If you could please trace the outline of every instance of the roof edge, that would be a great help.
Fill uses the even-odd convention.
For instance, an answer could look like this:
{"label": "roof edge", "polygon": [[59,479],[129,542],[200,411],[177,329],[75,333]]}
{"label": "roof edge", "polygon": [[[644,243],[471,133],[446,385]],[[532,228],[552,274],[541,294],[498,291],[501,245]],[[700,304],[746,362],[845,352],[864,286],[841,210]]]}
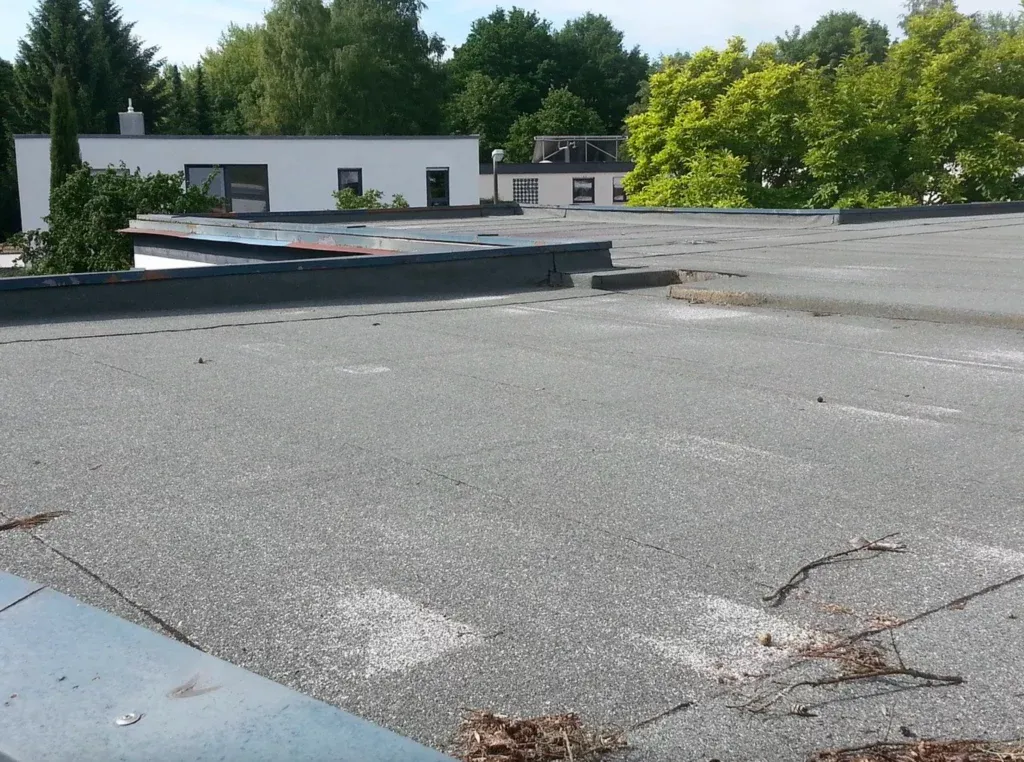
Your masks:
{"label": "roof edge", "polygon": [[[391,141],[398,140],[479,140],[479,135],[325,135],[321,136],[305,135],[162,135],[158,134],[136,135],[106,134],[79,134],[78,139],[166,140],[311,140],[356,141],[379,140]],[[35,134],[14,134],[15,140],[39,139],[49,139],[49,134],[39,133]]]}

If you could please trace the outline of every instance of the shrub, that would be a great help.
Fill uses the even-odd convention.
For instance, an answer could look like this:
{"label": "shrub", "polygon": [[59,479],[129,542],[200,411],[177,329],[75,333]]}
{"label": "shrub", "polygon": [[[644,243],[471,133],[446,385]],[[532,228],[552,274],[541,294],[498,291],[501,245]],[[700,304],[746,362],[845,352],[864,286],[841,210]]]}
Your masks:
{"label": "shrub", "polygon": [[138,215],[154,213],[181,214],[209,212],[220,200],[207,195],[209,183],[185,188],[183,173],[143,175],[137,170],[131,174],[122,162],[119,169],[110,168],[95,174],[87,165],[71,174],[60,186],[52,191],[50,212],[46,220],[49,230],[26,231],[17,238],[16,245],[23,251],[22,260],[32,273],[48,274],[121,270],[130,269],[133,263],[131,238],[117,231],[127,227],[130,220]]}
{"label": "shrub", "polygon": [[340,210],[402,208],[408,208],[409,204],[401,194],[396,194],[392,197],[392,201],[388,203],[382,201],[383,195],[381,191],[374,189],[367,189],[361,196],[350,188],[345,188],[333,193],[336,204],[336,208]]}

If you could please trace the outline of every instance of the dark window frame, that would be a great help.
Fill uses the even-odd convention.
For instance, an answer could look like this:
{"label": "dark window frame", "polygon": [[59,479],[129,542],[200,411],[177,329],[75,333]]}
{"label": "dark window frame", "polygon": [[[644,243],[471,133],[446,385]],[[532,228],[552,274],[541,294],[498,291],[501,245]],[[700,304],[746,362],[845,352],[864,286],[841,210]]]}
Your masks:
{"label": "dark window frame", "polygon": [[338,191],[340,191],[351,184],[342,184],[342,172],[352,172],[357,173],[358,178],[357,183],[357,188],[354,189],[357,195],[362,196],[364,187],[363,180],[363,169],[360,167],[342,167],[337,170]]}
{"label": "dark window frame", "polygon": [[[426,194],[426,203],[427,207],[435,207],[433,206],[444,207],[451,206],[450,167],[427,167],[425,170]],[[443,203],[432,203],[431,197],[430,176],[432,172],[443,172],[446,179],[445,185],[446,193],[443,199]]]}
{"label": "dark window frame", "polygon": [[[590,177],[573,177],[571,189],[572,193],[572,204],[596,204],[596,178],[592,176]],[[585,201],[577,201],[576,183],[579,181],[584,181],[590,183],[590,199]]]}
{"label": "dark window frame", "polygon": [[[269,168],[267,164],[249,163],[235,163],[231,164],[185,164],[184,169],[186,188],[191,187],[190,170],[195,169],[218,169],[222,172],[225,195],[224,199],[225,204],[224,211],[233,212],[230,191],[232,185],[230,172],[231,168],[262,169],[266,177],[266,181],[263,194],[259,197],[245,197],[245,200],[260,200],[264,202],[267,211],[271,211],[269,184]],[[240,200],[244,197],[239,196]]]}
{"label": "dark window frame", "polygon": [[612,181],[612,191],[613,203],[624,203],[628,202],[628,196],[622,184],[625,176],[613,176]]}

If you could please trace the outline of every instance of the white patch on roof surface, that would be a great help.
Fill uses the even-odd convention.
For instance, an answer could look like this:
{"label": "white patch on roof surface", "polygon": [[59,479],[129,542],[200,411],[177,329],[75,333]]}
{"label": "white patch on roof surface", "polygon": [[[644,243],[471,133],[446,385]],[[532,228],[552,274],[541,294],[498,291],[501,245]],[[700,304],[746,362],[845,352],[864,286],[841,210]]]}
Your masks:
{"label": "white patch on roof surface", "polygon": [[[772,665],[792,655],[794,650],[818,642],[820,636],[760,609],[718,597],[701,595],[684,604],[679,626],[671,636],[636,635],[637,639],[665,657],[692,669],[703,677],[741,681],[752,679],[764,674]],[[772,646],[763,646],[757,638],[761,633],[770,633]]]}
{"label": "white patch on roof surface", "polygon": [[337,368],[340,372],[352,375],[370,375],[390,372],[391,369],[385,366],[373,365],[355,365],[357,366],[341,367]]}
{"label": "white patch on roof surface", "polygon": [[952,538],[950,542],[958,553],[964,558],[980,565],[987,571],[1001,574],[1006,573],[1014,574],[1019,573],[1024,573],[1024,552],[1014,550],[998,546],[992,546],[959,538]]}
{"label": "white patch on roof surface", "polygon": [[480,635],[470,626],[449,620],[442,614],[414,601],[385,590],[374,589],[344,597],[338,601],[336,614],[332,616],[336,627],[363,642],[363,646],[347,651],[345,655],[360,666],[354,672],[368,678],[383,673],[400,673],[432,661],[448,653],[480,642]]}

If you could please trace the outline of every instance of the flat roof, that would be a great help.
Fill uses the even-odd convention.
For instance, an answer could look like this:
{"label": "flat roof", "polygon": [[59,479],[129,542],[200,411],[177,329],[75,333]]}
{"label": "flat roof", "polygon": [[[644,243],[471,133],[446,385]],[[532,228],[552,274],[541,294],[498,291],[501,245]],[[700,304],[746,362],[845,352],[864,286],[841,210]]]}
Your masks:
{"label": "flat roof", "polygon": [[[401,136],[383,135],[331,135],[321,136],[267,135],[169,135],[157,134],[135,135],[107,134],[81,134],[78,138],[99,139],[156,140],[286,140],[290,141],[301,140],[479,140],[479,135],[405,135]],[[16,134],[14,139],[49,139],[49,134]]]}
{"label": "flat roof", "polygon": [[[1024,215],[827,227],[735,217],[673,222],[651,216],[580,217],[545,209],[521,217],[409,223],[408,227],[531,238],[612,238],[620,267],[676,270],[719,292],[814,295],[821,310],[699,305],[667,297],[665,287],[615,292],[578,288],[448,299],[338,304],[6,327],[0,337],[0,394],[8,398],[0,463],[4,515],[71,510],[35,533],[0,532],[2,567],[149,626],[159,617],[215,655],[433,746],[448,749],[464,707],[527,715],[575,710],[590,724],[630,727],[661,715],[629,735],[636,759],[718,758],[791,760],[825,747],[864,745],[888,736],[1017,738],[1024,653],[1024,528],[1020,520],[1024,454],[1024,333],[973,323],[974,312],[1018,316],[1024,303]],[[795,688],[762,720],[734,707],[755,695],[840,674],[838,664],[799,656],[802,646],[932,612],[891,632],[906,667],[965,680],[944,687],[908,677]],[[858,561],[816,567],[781,603],[764,601],[805,563],[892,533],[910,552],[857,552]],[[701,270],[746,276],[699,281]],[[875,639],[894,661],[888,630]],[[896,305],[908,318],[877,317]],[[913,317],[923,308],[939,310],[934,320]]]}

